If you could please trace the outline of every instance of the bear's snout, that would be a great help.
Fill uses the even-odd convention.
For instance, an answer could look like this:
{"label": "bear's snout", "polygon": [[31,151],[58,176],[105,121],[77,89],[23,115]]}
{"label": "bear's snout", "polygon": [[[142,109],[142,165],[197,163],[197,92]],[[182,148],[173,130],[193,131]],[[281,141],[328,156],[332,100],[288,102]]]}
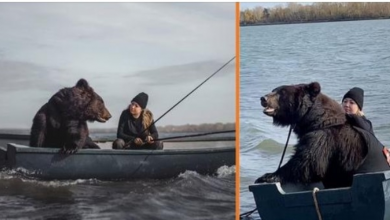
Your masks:
{"label": "bear's snout", "polygon": [[108,109],[105,108],[104,110],[103,117],[107,120],[109,120],[112,116],[108,110]]}
{"label": "bear's snout", "polygon": [[107,119],[109,119],[113,116],[110,114],[110,111],[109,113],[107,109],[107,117],[106,115]]}
{"label": "bear's snout", "polygon": [[264,96],[260,98],[261,104],[263,107],[267,107],[268,103],[267,102],[267,96]]}
{"label": "bear's snout", "polygon": [[98,122],[102,122],[103,123],[107,121],[112,117],[110,113],[107,108],[104,107],[102,111],[102,112],[99,113],[96,119]]}

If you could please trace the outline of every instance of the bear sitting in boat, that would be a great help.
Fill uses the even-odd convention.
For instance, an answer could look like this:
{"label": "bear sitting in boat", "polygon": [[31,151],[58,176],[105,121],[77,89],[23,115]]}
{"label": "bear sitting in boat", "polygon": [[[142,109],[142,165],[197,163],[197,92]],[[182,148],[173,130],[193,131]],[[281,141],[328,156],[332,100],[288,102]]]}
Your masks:
{"label": "bear sitting in boat", "polygon": [[273,123],[278,126],[290,126],[295,125],[293,130],[298,139],[298,143],[294,146],[295,152],[287,163],[273,173],[267,173],[256,180],[256,183],[269,182],[294,183],[308,184],[318,182],[322,182],[325,188],[331,188],[351,186],[353,175],[357,173],[371,172],[389,170],[389,166],[382,152],[382,145],[371,133],[350,124],[341,105],[334,100],[321,93],[320,83],[314,82],[315,83],[285,86],[281,86],[275,89],[270,93],[261,98],[261,105],[265,108],[264,113],[273,118]]}
{"label": "bear sitting in boat", "polygon": [[82,148],[99,148],[89,137],[89,133],[87,121],[92,121],[105,122],[111,118],[111,115],[105,106],[103,99],[95,92],[85,79],[80,79],[74,87],[62,89],[52,96],[49,101],[40,108],[34,117],[30,137],[30,147],[40,147],[61,148],[64,153],[73,153]]}

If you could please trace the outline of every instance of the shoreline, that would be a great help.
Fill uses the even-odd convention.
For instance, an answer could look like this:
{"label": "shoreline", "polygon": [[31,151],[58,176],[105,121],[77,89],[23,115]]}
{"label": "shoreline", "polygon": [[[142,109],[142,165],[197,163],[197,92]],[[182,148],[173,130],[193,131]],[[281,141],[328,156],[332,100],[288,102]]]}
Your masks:
{"label": "shoreline", "polygon": [[354,19],[347,19],[329,20],[325,20],[307,21],[302,21],[284,22],[275,22],[263,23],[265,22],[260,23],[246,24],[241,24],[240,22],[240,27],[257,26],[264,26],[275,25],[279,25],[298,24],[303,24],[316,23],[335,22],[339,22],[354,21],[373,20],[383,20],[390,19],[390,17],[386,17],[384,18],[372,18]]}

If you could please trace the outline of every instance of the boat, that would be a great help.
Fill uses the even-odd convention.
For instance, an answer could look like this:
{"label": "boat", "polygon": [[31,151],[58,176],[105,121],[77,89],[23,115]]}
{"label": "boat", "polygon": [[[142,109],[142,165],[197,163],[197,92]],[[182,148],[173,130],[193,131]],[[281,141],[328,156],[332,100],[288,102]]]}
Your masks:
{"label": "boat", "polygon": [[[178,177],[182,173],[186,171],[194,171],[203,175],[212,175],[216,173],[220,167],[227,166],[229,167],[235,165],[235,146],[234,141],[210,141],[206,147],[187,147],[195,144],[199,146],[207,142],[202,142],[198,139],[191,143],[185,143],[185,139],[171,144],[177,146],[165,147],[170,142],[164,142],[164,150],[112,150],[110,147],[112,142],[108,141],[104,141],[99,145],[104,149],[83,149],[72,155],[60,154],[58,148],[45,148],[29,147],[26,143],[25,137],[17,136],[6,136],[0,143],[0,168],[8,170],[15,170],[23,172],[23,174],[45,180],[86,179],[96,178],[104,180],[161,179]],[[5,141],[10,141],[12,139],[20,143],[8,143],[4,146]],[[185,145],[188,146],[180,148]]]}
{"label": "boat", "polygon": [[326,220],[336,220],[345,219],[364,220],[368,219],[373,220],[385,220],[390,219],[390,170],[381,172],[358,174],[354,175],[352,187],[348,187],[329,189],[325,189],[318,187],[310,186],[302,191],[302,187],[297,187],[295,191],[291,185],[284,187],[279,182],[275,183],[265,183],[250,185],[249,189],[253,194],[258,212],[262,220],[283,220],[287,219],[296,220],[315,220],[319,219]]}

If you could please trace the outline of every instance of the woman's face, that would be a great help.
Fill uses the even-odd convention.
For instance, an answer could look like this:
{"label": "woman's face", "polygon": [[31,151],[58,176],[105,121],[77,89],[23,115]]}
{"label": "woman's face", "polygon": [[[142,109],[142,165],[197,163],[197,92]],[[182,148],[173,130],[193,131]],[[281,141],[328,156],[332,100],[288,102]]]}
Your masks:
{"label": "woman's face", "polygon": [[356,114],[358,112],[359,108],[355,101],[349,98],[345,98],[342,103],[342,105],[344,109],[347,114]]}
{"label": "woman's face", "polygon": [[131,102],[129,109],[131,114],[134,116],[138,116],[141,114],[142,108],[137,104],[139,103],[133,102]]}

